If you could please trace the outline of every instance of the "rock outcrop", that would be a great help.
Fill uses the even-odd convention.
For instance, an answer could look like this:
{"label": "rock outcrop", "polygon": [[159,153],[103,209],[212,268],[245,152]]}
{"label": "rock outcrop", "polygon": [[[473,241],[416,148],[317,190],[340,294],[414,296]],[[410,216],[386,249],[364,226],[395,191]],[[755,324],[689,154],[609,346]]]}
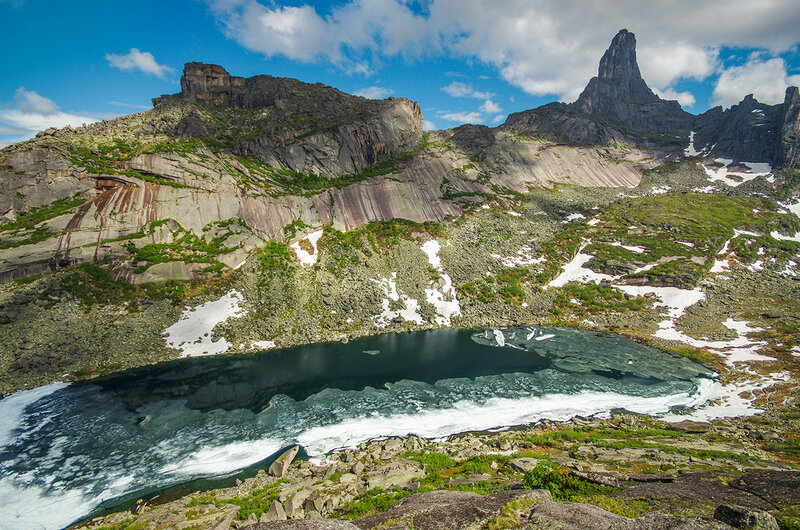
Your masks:
{"label": "rock outcrop", "polygon": [[689,135],[692,116],[684,111],[676,101],[663,100],[653,93],[642,78],[636,58],[636,36],[623,28],[615,37],[600,61],[597,76],[591,79],[577,100],[570,104],[557,103],[511,115],[503,126],[512,130],[522,130],[531,129],[571,143],[607,143],[619,141],[630,142],[645,146],[666,148],[675,147],[677,139]]}
{"label": "rock outcrop", "polygon": [[591,79],[577,100],[571,104],[553,103],[536,109],[511,114],[502,128],[518,132],[531,132],[572,144],[603,144],[622,142],[680,153],[686,146],[692,132],[693,147],[704,156],[725,158],[740,161],[769,163],[776,167],[797,167],[800,163],[800,135],[800,98],[796,87],[788,88],[784,103],[776,105],[761,104],[751,95],[746,96],[742,102],[726,110],[718,106],[696,117],[682,110],[678,102],[660,99],[647,85],[642,77],[637,64],[635,35],[623,29],[615,37],[600,61],[597,76]]}
{"label": "rock outcrop", "polygon": [[[108,259],[114,275],[135,283],[200,278],[237,266],[269,240],[283,240],[285,227],[297,222],[309,228],[328,224],[341,231],[400,217],[415,221],[438,221],[459,215],[472,204],[563,183],[584,186],[636,187],[644,171],[682,154],[691,136],[694,148],[705,156],[794,167],[799,164],[800,95],[790,88],[782,105],[766,106],[749,97],[729,110],[715,108],[697,118],[681,110],[677,102],[660,100],[644,82],[636,62],[635,35],[622,29],[602,57],[597,73],[574,104],[555,103],[512,115],[501,127],[468,126],[423,134],[419,104],[403,98],[370,100],[325,86],[265,75],[247,78],[232,76],[218,64],[186,63],[179,93],[155,98],[153,110],[79,128],[45,131],[32,140],[0,150],[0,213],[5,224],[0,229],[0,280],[16,279],[83,262]],[[170,252],[146,263],[137,259],[153,250]],[[33,210],[41,222],[29,224]]]}

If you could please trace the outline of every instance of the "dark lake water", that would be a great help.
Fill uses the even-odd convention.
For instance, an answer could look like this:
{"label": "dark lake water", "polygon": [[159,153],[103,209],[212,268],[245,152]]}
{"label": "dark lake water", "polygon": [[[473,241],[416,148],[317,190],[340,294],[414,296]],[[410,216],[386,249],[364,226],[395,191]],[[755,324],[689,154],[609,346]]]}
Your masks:
{"label": "dark lake water", "polygon": [[55,384],[15,394],[0,401],[0,528],[60,528],[90,513],[104,502],[134,497],[200,477],[226,475],[260,462],[289,445],[299,443],[311,457],[380,437],[413,434],[436,439],[453,433],[532,423],[545,418],[557,420],[606,413],[617,407],[648,414],[665,413],[675,406],[692,407],[704,402],[713,383],[707,368],[616,336],[566,329],[515,328],[466,331],[449,329],[370,337],[351,342],[314,345],[250,355],[186,359],[128,371],[82,384]]}

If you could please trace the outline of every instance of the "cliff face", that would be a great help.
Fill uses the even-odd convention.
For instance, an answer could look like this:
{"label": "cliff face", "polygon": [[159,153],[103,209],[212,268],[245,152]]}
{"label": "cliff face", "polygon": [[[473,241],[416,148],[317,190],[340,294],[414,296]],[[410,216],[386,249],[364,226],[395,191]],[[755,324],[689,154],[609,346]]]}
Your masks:
{"label": "cliff face", "polygon": [[[233,154],[251,157],[273,167],[284,167],[293,171],[307,172],[327,178],[363,171],[367,166],[394,158],[417,145],[422,135],[422,115],[417,103],[404,98],[391,98],[380,101],[349,95],[319,83],[312,85],[291,79],[261,75],[249,78],[233,77],[222,66],[187,62],[181,81],[182,92],[153,99],[154,108],[178,107],[184,110],[169,132],[171,136],[186,138],[203,138],[218,142]],[[238,108],[238,113],[225,112]]]}
{"label": "cliff face", "polygon": [[641,76],[636,59],[635,36],[626,30],[620,30],[601,59],[597,76],[591,79],[576,101],[569,104],[556,103],[510,115],[503,127],[515,131],[530,131],[565,142],[580,144],[601,144],[623,142],[680,153],[687,145],[690,133],[694,132],[694,147],[705,156],[729,158],[737,161],[766,162],[778,167],[794,167],[798,166],[798,113],[799,105],[796,86],[788,89],[785,103],[776,105],[759,104],[750,94],[741,103],[726,110],[716,107],[699,116],[694,116],[682,110],[678,102],[663,100],[653,93]]}
{"label": "cliff face", "polygon": [[678,102],[662,100],[652,92],[641,76],[636,57],[636,44],[635,35],[623,29],[615,37],[600,61],[597,76],[591,79],[577,100],[570,104],[552,104],[536,109],[510,115],[504,127],[514,130],[532,129],[549,136],[572,143],[586,144],[607,143],[621,141],[649,147],[674,148],[681,142],[680,138],[689,134],[692,116],[682,110]]}
{"label": "cliff face", "polygon": [[513,115],[500,127],[467,126],[423,134],[419,104],[403,98],[368,100],[326,86],[264,75],[247,78],[232,76],[218,64],[186,63],[179,94],[155,97],[153,110],[79,128],[45,131],[32,140],[0,151],[0,280],[23,277],[85,261],[106,260],[113,273],[134,282],[205,277],[238,265],[268,241],[294,237],[294,226],[318,227],[326,224],[343,231],[398,217],[416,221],[437,221],[460,214],[471,205],[561,183],[583,186],[636,186],[645,171],[670,156],[681,156],[694,130],[694,145],[706,155],[797,167],[800,99],[796,88],[788,91],[783,105],[762,105],[750,97],[727,111],[718,108],[696,117],[682,111],[677,102],[660,100],[647,86],[636,63],[635,35],[622,29],[602,58],[597,73],[574,104],[555,103]]}

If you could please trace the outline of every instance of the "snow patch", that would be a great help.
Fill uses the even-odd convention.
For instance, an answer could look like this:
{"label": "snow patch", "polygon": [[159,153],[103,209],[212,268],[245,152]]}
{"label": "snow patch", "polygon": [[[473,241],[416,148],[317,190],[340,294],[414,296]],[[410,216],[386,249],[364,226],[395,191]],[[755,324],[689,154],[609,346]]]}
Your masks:
{"label": "snow patch", "polygon": [[434,288],[434,282],[432,281],[429,288],[425,289],[426,297],[426,301],[436,309],[437,314],[435,321],[437,325],[442,326],[449,327],[453,318],[461,315],[460,306],[455,289],[449,276],[443,269],[439,255],[441,247],[437,240],[431,240],[426,242],[421,246],[421,250],[427,255],[429,262],[434,269],[436,269],[445,284],[439,289]]}
{"label": "snow patch", "polygon": [[594,257],[592,255],[581,253],[588,243],[584,241],[575,257],[569,263],[565,265],[561,274],[545,286],[548,287],[562,287],[568,283],[574,281],[581,283],[599,283],[604,280],[615,280],[614,276],[595,272],[583,266]]}
{"label": "snow patch", "polygon": [[[710,168],[701,163],[701,165],[708,176],[710,181],[720,181],[732,187],[736,187],[760,176],[769,176],[772,172],[772,168],[770,164],[753,162],[742,162],[742,164],[748,167],[749,171],[745,172],[729,171],[728,167],[733,163],[733,159],[718,158],[714,160],[723,166],[719,168]],[[730,177],[737,177],[735,179]]]}
{"label": "snow patch", "polygon": [[[413,322],[420,326],[425,322],[419,312],[419,302],[415,299],[411,298],[404,294],[399,294],[397,290],[396,279],[397,273],[393,271],[391,279],[387,278],[371,279],[371,281],[375,283],[383,290],[384,294],[387,298],[383,298],[382,303],[382,312],[370,318],[378,329],[386,328],[394,319],[399,317],[408,322]],[[390,300],[396,302],[402,301],[404,308],[397,310],[390,309]]]}
{"label": "snow patch", "polygon": [[294,249],[295,253],[303,266],[312,266],[317,263],[318,255],[317,243],[323,234],[323,230],[318,230],[306,236],[303,240],[307,240],[311,244],[313,251],[310,253],[300,247],[300,241],[296,241],[290,245]]}
{"label": "snow patch", "polygon": [[163,332],[167,346],[181,351],[181,357],[193,357],[225,353],[231,346],[224,337],[216,341],[212,340],[213,329],[218,324],[226,321],[232,317],[241,317],[248,312],[238,305],[245,300],[237,290],[231,290],[218,300],[207,302],[193,308],[185,308],[179,320]]}
{"label": "snow patch", "polygon": [[613,242],[609,245],[620,247],[633,252],[638,253],[644,253],[646,250],[646,248],[639,246],[632,246],[624,245],[619,242]]}
{"label": "snow patch", "polygon": [[688,147],[684,149],[684,155],[688,157],[697,156],[705,153],[702,151],[697,151],[694,144],[695,131],[691,131],[689,137],[689,143]]}
{"label": "snow patch", "polygon": [[532,247],[522,246],[517,252],[517,256],[510,256],[504,257],[499,254],[491,254],[491,257],[499,260],[503,267],[509,268],[533,265],[542,263],[546,261],[546,256],[542,256],[538,258],[534,258],[534,251]]}

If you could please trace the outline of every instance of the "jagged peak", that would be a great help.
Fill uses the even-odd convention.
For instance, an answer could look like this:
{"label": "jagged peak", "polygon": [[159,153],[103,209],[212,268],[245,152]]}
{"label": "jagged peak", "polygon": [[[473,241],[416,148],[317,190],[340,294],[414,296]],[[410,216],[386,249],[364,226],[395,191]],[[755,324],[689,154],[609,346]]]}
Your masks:
{"label": "jagged peak", "polygon": [[598,70],[598,77],[603,80],[612,81],[618,80],[641,79],[641,75],[636,58],[636,42],[635,35],[626,29],[621,29],[613,39],[609,47],[601,58]]}

